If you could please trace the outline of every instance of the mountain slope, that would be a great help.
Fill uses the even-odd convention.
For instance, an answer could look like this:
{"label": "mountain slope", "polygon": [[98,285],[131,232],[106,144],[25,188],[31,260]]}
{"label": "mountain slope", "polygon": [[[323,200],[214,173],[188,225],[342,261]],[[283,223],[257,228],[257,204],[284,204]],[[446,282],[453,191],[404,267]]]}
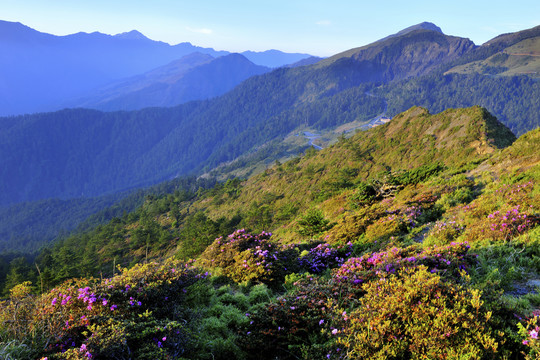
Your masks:
{"label": "mountain slope", "polygon": [[262,66],[255,65],[240,54],[227,55],[214,59],[206,55],[194,53],[186,56],[179,60],[141,75],[108,86],[88,99],[75,103],[74,107],[87,107],[106,111],[123,110],[136,110],[148,107],[170,107],[194,100],[203,100],[221,95],[230,90],[241,82],[252,76],[259,75],[271,70]]}
{"label": "mountain slope", "polygon": [[366,81],[386,82],[416,76],[424,75],[446,63],[461,57],[475,48],[474,43],[467,39],[444,35],[440,31],[422,29],[407,31],[399,35],[397,34],[371,44],[362,47],[349,50],[321,61],[317,65],[321,67],[342,63],[364,68]]}
{"label": "mountain slope", "polygon": [[[310,201],[311,210],[297,217],[290,202],[286,213],[273,204],[277,197],[263,186],[280,175],[287,178],[308,170],[307,164],[334,168],[350,174],[348,166],[327,156],[330,149],[273,168],[257,180],[263,187],[254,190],[254,202],[265,202],[260,220],[270,215],[286,215],[296,234],[291,244],[284,244],[280,235],[234,228],[244,224],[225,219],[211,220],[201,212],[193,213],[192,202],[178,193],[150,199],[138,210],[93,231],[65,241],[39,254],[33,269],[25,258],[0,258],[0,281],[9,288],[29,279],[14,289],[0,305],[6,342],[3,353],[21,355],[27,358],[81,356],[107,359],[120,358],[127,354],[144,358],[177,357],[206,360],[211,353],[231,359],[254,359],[261,360],[386,358],[388,350],[400,357],[450,358],[460,356],[496,359],[522,359],[536,356],[538,260],[540,156],[537,151],[540,139],[538,130],[525,135],[501,151],[494,148],[503,145],[507,131],[480,108],[449,111],[446,116],[430,116],[416,107],[399,118],[394,127],[379,131],[392,136],[392,130],[408,129],[447,140],[458,140],[474,149],[493,149],[484,162],[472,155],[464,167],[443,169],[432,162],[410,171],[384,175],[394,191],[381,196],[365,192],[371,184],[363,181],[349,189],[338,191],[324,202]],[[242,195],[244,188],[235,180],[198,194],[198,201],[218,207]],[[423,140],[406,135],[396,142],[416,154],[423,145]],[[447,146],[442,143],[440,150],[461,152],[459,144]],[[176,260],[186,255],[197,256],[195,263]],[[472,130],[446,132],[456,124]],[[313,185],[324,174],[312,171]],[[180,251],[188,247],[195,248],[191,254]],[[425,119],[430,130],[421,130]],[[376,157],[386,157],[383,150]]]}
{"label": "mountain slope", "polygon": [[[538,84],[529,79],[500,79],[464,77],[463,81],[452,82],[452,77],[429,75],[399,82],[394,81],[376,90],[378,84],[369,82],[372,77],[395,79],[436,68],[436,63],[443,64],[452,44],[469,44],[468,40],[451,38],[430,30],[417,30],[368,46],[364,51],[381,66],[381,72],[373,72],[364,60],[356,61],[353,55],[364,50],[351,52],[351,57],[340,56],[325,65],[326,59],[314,65],[280,69],[248,79],[228,93],[212,100],[185,104],[174,108],[108,113],[74,110],[15,118],[0,118],[2,133],[0,140],[1,204],[55,197],[64,198],[99,195],[160,182],[180,175],[207,171],[272,141],[278,141],[296,131],[330,129],[351,122],[362,124],[386,112],[396,114],[416,104],[422,105],[434,112],[442,111],[448,106],[473,106],[475,101],[489,101],[484,106],[518,131],[523,132],[538,125],[537,98]],[[399,64],[406,64],[410,56],[406,51],[417,41],[417,49],[433,49],[424,57],[418,55],[418,62],[411,63],[397,72],[399,66],[384,67],[389,54]],[[411,85],[419,90],[410,92]]]}
{"label": "mountain slope", "polygon": [[66,103],[66,107],[82,107],[93,108],[102,103],[107,103],[115,99],[147,88],[157,83],[172,83],[179,80],[191,69],[195,67],[212,61],[215,58],[210,55],[196,52],[188,55],[140,75],[138,75],[111,83],[104,87],[97,89],[90,95],[81,99],[72,100]]}
{"label": "mountain slope", "polygon": [[[416,184],[440,173],[447,177],[465,177],[462,172],[475,168],[480,163],[487,165],[494,162],[484,161],[494,156],[504,162],[511,153],[507,150],[501,154],[500,149],[508,148],[515,140],[515,136],[483,108],[454,109],[433,115],[421,108],[415,107],[395,117],[391,122],[354,135],[318,152],[310,150],[303,156],[273,167],[245,181],[229,180],[188,200],[182,196],[165,195],[151,199],[134,214],[85,234],[76,235],[56,245],[53,254],[75,253],[79,263],[85,259],[94,259],[92,264],[85,264],[86,271],[110,267],[115,255],[117,263],[126,263],[141,260],[146,256],[161,256],[175,253],[179,256],[196,256],[218,236],[227,234],[236,228],[245,227],[257,232],[270,231],[284,243],[298,241],[298,226],[303,216],[315,207],[330,221],[339,223],[335,230],[328,228],[328,235],[334,239],[340,235],[336,231],[345,226],[355,226],[352,216],[359,213],[368,216],[355,194],[361,193],[367,184],[374,184],[382,189],[385,185],[395,193],[408,186],[413,195],[404,192],[402,196],[418,196],[418,202],[433,202],[443,194],[457,189],[452,182],[443,183],[429,191]],[[526,167],[537,166],[540,159],[533,151],[538,139],[529,137],[529,143],[519,142],[520,157],[527,158]],[[374,208],[372,222],[381,216],[381,209]],[[73,267],[74,275],[82,275],[81,270]],[[496,171],[511,171],[510,166]],[[473,184],[464,180],[459,181],[465,181],[468,190]],[[147,236],[153,240],[150,244],[145,241]],[[388,216],[396,212],[382,212]]]}
{"label": "mountain slope", "polygon": [[[516,138],[507,127],[503,125],[484,109],[479,107],[464,109],[452,109],[433,115],[422,108],[415,107],[396,116],[388,123],[369,130],[359,132],[349,139],[343,139],[333,146],[278,167],[273,168],[258,176],[251,177],[244,185],[235,199],[223,198],[223,205],[214,206],[210,203],[202,202],[190,208],[203,210],[212,220],[238,211],[248,217],[247,213],[264,205],[270,205],[274,210],[269,221],[261,228],[256,227],[257,230],[270,229],[282,238],[291,239],[295,236],[291,228],[286,229],[280,226],[285,224],[278,214],[293,203],[297,213],[307,210],[312,202],[316,203],[326,199],[367,179],[377,179],[383,174],[414,169],[426,164],[442,164],[451,168],[457,168],[483,158],[499,149],[511,145]],[[252,227],[257,221],[250,223],[248,219],[245,226]],[[268,200],[264,201],[265,194],[268,194]]]}
{"label": "mountain slope", "polygon": [[450,66],[446,73],[476,74],[511,76],[516,75],[527,75],[534,78],[539,77],[538,73],[540,69],[539,61],[540,51],[540,25],[533,28],[513,33],[500,35],[482,45],[456,62],[456,66]]}

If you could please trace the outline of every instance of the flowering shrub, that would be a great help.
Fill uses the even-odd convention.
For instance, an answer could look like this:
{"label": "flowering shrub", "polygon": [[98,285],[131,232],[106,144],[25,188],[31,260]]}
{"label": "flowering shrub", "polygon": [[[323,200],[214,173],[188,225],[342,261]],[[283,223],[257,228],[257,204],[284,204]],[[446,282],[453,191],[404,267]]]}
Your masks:
{"label": "flowering shrub", "polygon": [[244,229],[236,231],[225,239],[221,237],[215,240],[213,244],[209,246],[201,256],[199,261],[202,266],[210,268],[219,268],[223,274],[238,282],[248,281],[270,283],[274,283],[283,279],[287,273],[293,272],[294,263],[296,258],[296,254],[292,248],[284,248],[277,244],[270,241],[271,233],[263,232],[257,235],[246,233]]}
{"label": "flowering shrub", "polygon": [[326,243],[322,243],[304,253],[302,253],[298,260],[300,267],[311,273],[316,274],[323,272],[327,269],[342,265],[346,258],[350,256],[352,249],[352,244],[350,243],[344,246],[343,245],[339,245],[335,248]]}
{"label": "flowering shrub", "polygon": [[346,324],[339,332],[339,343],[346,348],[348,357],[356,359],[420,358],[429,359],[480,359],[496,353],[498,344],[489,327],[491,313],[483,309],[480,290],[468,290],[443,280],[437,275],[432,273],[424,266],[412,269],[402,269],[396,274],[382,274],[378,280],[363,285],[365,295],[361,298],[359,306],[347,316]]}
{"label": "flowering shrub", "polygon": [[440,220],[435,222],[435,223],[429,232],[425,244],[438,244],[442,245],[447,244],[456,239],[460,235],[462,234],[465,228],[462,224],[459,223],[455,220]]}
{"label": "flowering shrub", "polygon": [[[130,269],[121,269],[121,274],[101,281],[87,280],[76,280],[67,282],[38,298],[28,299],[24,318],[19,318],[17,323],[12,324],[9,328],[16,328],[21,321],[26,328],[26,334],[35,334],[36,346],[47,346],[36,349],[51,359],[74,359],[113,358],[117,359],[138,358],[164,359],[171,356],[176,357],[183,353],[189,340],[188,331],[184,323],[190,314],[182,305],[185,289],[203,276],[188,264],[170,260],[163,264],[153,263],[135,266]],[[14,297],[6,308],[18,300]]]}
{"label": "flowering shrub", "polygon": [[203,253],[199,259],[199,263],[206,268],[220,268],[224,269],[235,263],[234,257],[246,250],[256,247],[262,242],[269,239],[272,234],[263,231],[261,234],[255,235],[246,232],[245,229],[240,229],[227,236],[227,238],[221,237],[217,238]]}
{"label": "flowering shrub", "polygon": [[527,231],[540,224],[540,217],[538,213],[539,200],[538,195],[534,195],[534,183],[530,181],[529,182],[520,184],[504,185],[492,192],[484,195],[474,201],[471,211],[464,212],[462,216],[466,222],[467,227],[464,233],[464,237],[469,241],[475,241],[478,239],[489,238],[493,240],[508,240]]}
{"label": "flowering shrub", "polygon": [[[465,244],[452,244],[448,246],[427,248],[423,250],[415,247],[404,248],[393,248],[382,252],[367,254],[360,258],[351,258],[338,269],[334,270],[332,278],[326,280],[307,275],[295,276],[296,281],[287,294],[263,308],[249,315],[250,323],[245,330],[245,336],[242,341],[242,347],[256,358],[261,359],[289,358],[316,359],[370,358],[378,352],[369,350],[358,357],[356,352],[356,344],[351,342],[359,328],[351,328],[350,313],[353,309],[361,309],[366,291],[371,291],[367,284],[378,284],[381,279],[389,279],[394,275],[412,274],[416,271],[428,273],[427,278],[436,278],[437,286],[444,289],[458,289],[458,285],[446,285],[442,283],[442,277],[459,276],[459,271],[474,262],[474,257],[467,254],[469,247]],[[399,301],[386,297],[392,295],[390,291],[380,293],[376,301],[383,305],[389,301]],[[445,297],[440,304],[451,304],[465,294],[456,290],[456,295],[449,300]],[[443,315],[450,318],[455,314],[448,312]],[[432,314],[420,321],[429,324],[428,319]],[[376,295],[372,294],[369,300],[375,302]],[[491,337],[485,343],[492,346]],[[392,337],[385,337],[385,341],[391,341]],[[420,331],[414,335],[420,337]],[[407,321],[404,314],[402,321]],[[480,331],[478,326],[474,331]],[[434,290],[435,286],[427,291]]]}
{"label": "flowering shrub", "polygon": [[512,206],[520,205],[522,206],[526,205],[530,205],[531,197],[531,193],[534,188],[534,183],[531,181],[524,183],[511,184],[507,185],[502,185],[499,189],[495,190],[494,196],[505,200],[505,202]]}
{"label": "flowering shrub", "polygon": [[360,293],[346,284],[333,281],[323,280],[315,277],[305,276],[295,284],[295,290],[279,298],[262,309],[246,315],[250,320],[241,343],[243,348],[255,359],[327,359],[339,359],[346,354],[337,344],[337,328],[341,329],[342,317],[335,315],[334,309],[352,307],[357,304]]}
{"label": "flowering shrub", "polygon": [[538,359],[540,356],[540,342],[539,338],[540,328],[537,324],[538,316],[534,316],[526,322],[525,325],[521,322],[517,324],[518,328],[518,332],[522,339],[522,344],[528,347],[529,350],[525,358],[527,360]]}
{"label": "flowering shrub", "polygon": [[528,216],[526,212],[520,211],[520,205],[517,205],[506,211],[502,212],[498,210],[488,215],[487,217],[490,223],[490,227],[487,235],[495,239],[506,240],[523,233],[531,228],[539,222],[539,218],[537,216],[533,215]]}
{"label": "flowering shrub", "polygon": [[468,254],[469,246],[465,243],[453,243],[449,245],[441,247],[428,247],[421,250],[415,247],[401,248],[394,247],[389,250],[365,255],[359,258],[351,258],[344,263],[341,267],[335,270],[333,274],[335,279],[339,281],[352,283],[358,285],[376,278],[381,273],[396,273],[397,269],[416,267],[420,265],[426,266],[433,273],[439,273],[445,276],[459,275],[460,270],[465,269],[475,262],[476,257],[472,255]]}

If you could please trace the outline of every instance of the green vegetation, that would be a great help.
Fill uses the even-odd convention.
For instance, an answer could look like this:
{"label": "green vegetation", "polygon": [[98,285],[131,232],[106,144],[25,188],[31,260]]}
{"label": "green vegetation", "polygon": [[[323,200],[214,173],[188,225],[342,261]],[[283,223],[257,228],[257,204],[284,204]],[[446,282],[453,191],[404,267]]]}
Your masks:
{"label": "green vegetation", "polygon": [[16,256],[5,265],[4,293],[7,299],[0,304],[0,353],[4,358],[99,359],[355,359],[359,358],[532,359],[539,354],[537,315],[540,301],[537,289],[540,277],[540,129],[532,131],[517,139],[481,107],[430,114],[423,108],[414,108],[393,118],[392,122],[341,140],[332,147],[281,163],[248,180],[229,180],[206,189],[176,189],[168,194],[147,196],[141,207],[92,230],[73,235],[44,250],[34,259]]}
{"label": "green vegetation", "polygon": [[[187,103],[173,108],[149,108],[138,111],[105,113],[97,111],[78,109],[0,119],[0,206],[43,199],[91,197],[147,186],[180,176],[207,172],[221,165],[232,171],[241,169],[244,162],[288,158],[299,150],[297,145],[283,144],[281,140],[293,133],[308,129],[332,131],[348,123],[363,124],[380,114],[395,115],[416,105],[425,107],[434,113],[457,107],[483,106],[519,135],[539,127],[539,85],[530,75],[514,76],[491,76],[476,74],[442,74],[452,67],[486,59],[499,52],[531,42],[538,36],[538,29],[532,29],[503,37],[491,45],[475,48],[468,39],[446,36],[437,31],[419,30],[386,39],[333,57],[313,65],[293,68],[280,68],[266,74],[250,78],[226,94],[212,100]],[[508,64],[502,62],[489,65],[498,71]],[[518,51],[528,51],[530,45]],[[237,163],[228,163],[241,157]]]}
{"label": "green vegetation", "polygon": [[[433,74],[383,86],[378,92],[388,100],[388,113],[394,115],[414,105],[426,107],[432,112],[437,113],[449,108],[458,108],[479,105],[484,107],[493,114],[516,134],[520,135],[539,126],[540,122],[538,115],[540,108],[540,103],[534,99],[540,98],[540,83],[527,76],[493,77],[477,74],[464,75],[460,74]],[[504,102],[497,100],[504,98]]]}

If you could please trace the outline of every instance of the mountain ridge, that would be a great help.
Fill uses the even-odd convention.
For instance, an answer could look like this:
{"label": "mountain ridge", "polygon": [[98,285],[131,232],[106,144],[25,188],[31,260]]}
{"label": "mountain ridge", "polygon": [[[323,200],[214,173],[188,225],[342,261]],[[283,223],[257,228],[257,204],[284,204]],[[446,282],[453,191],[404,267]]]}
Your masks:
{"label": "mountain ridge", "polygon": [[[82,32],[63,36],[59,36],[42,33],[25,25],[0,20],[0,44],[3,50],[3,55],[0,59],[0,75],[3,80],[0,90],[0,116],[59,110],[67,99],[79,98],[98,88],[120,79],[141,74],[180,58],[194,52],[202,52],[217,57],[230,53],[196,46],[186,42],[173,45],[163,42],[152,40],[134,33],[117,36],[104,34],[99,32],[89,33]],[[262,57],[276,65],[280,62],[271,52],[269,56],[254,54],[258,58]],[[301,57],[309,57],[293,53],[290,62],[296,62]],[[282,59],[287,59],[288,54],[279,52]],[[52,89],[48,84],[57,84]]]}
{"label": "mountain ridge", "polygon": [[132,78],[117,82],[97,91],[92,95],[86,98],[72,102],[70,107],[86,107],[105,111],[128,110],[139,110],[146,107],[169,107],[176,106],[189,101],[209,99],[223,94],[250,77],[268,72],[270,68],[256,65],[240,54],[233,53],[216,58],[200,53],[192,53],[168,64]]}

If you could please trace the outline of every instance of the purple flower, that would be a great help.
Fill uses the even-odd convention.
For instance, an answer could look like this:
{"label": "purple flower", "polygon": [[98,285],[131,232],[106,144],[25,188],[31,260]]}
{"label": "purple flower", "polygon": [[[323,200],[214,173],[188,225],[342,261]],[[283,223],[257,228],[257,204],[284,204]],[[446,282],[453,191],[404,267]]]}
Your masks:
{"label": "purple flower", "polygon": [[319,325],[322,325],[324,323],[324,319],[322,319],[319,321]]}

